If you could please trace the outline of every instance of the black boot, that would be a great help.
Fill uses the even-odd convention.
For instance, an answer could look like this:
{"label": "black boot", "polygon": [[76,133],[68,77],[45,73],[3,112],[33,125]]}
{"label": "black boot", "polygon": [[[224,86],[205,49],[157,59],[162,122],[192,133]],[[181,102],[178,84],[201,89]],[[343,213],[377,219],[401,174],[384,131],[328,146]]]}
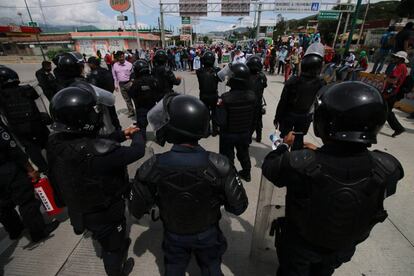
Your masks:
{"label": "black boot", "polygon": [[244,170],[244,169],[238,172],[238,173],[240,177],[241,178],[247,182],[250,182],[251,180],[251,175],[250,170]]}

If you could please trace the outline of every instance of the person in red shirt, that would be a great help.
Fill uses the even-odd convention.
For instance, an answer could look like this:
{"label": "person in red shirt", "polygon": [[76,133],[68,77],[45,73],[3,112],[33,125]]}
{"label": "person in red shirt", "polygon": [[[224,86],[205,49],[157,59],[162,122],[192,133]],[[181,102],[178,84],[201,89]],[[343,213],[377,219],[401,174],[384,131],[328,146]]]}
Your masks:
{"label": "person in red shirt", "polygon": [[405,129],[400,123],[392,110],[396,101],[400,100],[400,90],[401,86],[404,82],[408,74],[408,70],[406,64],[410,62],[407,58],[407,53],[404,51],[400,51],[392,55],[394,60],[395,66],[393,70],[387,77],[383,93],[383,98],[387,101],[388,107],[388,114],[387,121],[390,126],[394,131],[391,137],[396,137],[405,131]]}
{"label": "person in red shirt", "polygon": [[105,58],[104,56],[104,60],[107,66],[109,71],[113,70],[112,69],[112,57],[110,53],[106,53]]}

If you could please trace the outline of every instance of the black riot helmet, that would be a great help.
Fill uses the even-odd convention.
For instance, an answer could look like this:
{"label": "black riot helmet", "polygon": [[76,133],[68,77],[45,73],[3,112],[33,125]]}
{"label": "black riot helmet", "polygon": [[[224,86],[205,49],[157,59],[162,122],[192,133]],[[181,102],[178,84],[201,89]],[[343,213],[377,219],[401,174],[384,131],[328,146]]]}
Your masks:
{"label": "black riot helmet", "polygon": [[319,76],[321,72],[323,64],[323,58],[315,54],[305,55],[301,62],[301,74],[305,75],[306,76]]}
{"label": "black riot helmet", "polygon": [[74,52],[69,52],[61,55],[59,58],[57,68],[58,66],[59,71],[63,77],[68,78],[73,78],[80,77],[82,74],[84,65],[84,61],[83,57],[80,53]]}
{"label": "black riot helmet", "polygon": [[54,123],[51,127],[56,131],[73,133],[90,134],[96,134],[103,125],[103,106],[113,106],[115,102],[114,96],[109,92],[82,81],[79,81],[71,84],[71,86],[61,90],[53,97],[50,103],[50,112]]}
{"label": "black riot helmet", "polygon": [[164,65],[166,64],[168,60],[168,56],[165,50],[159,49],[161,50],[157,50],[154,56],[154,63],[157,65]]}
{"label": "black riot helmet", "polygon": [[249,57],[246,63],[252,74],[253,73],[257,73],[261,71],[262,71],[263,65],[260,57],[254,55],[250,57]]}
{"label": "black riot helmet", "polygon": [[149,65],[147,61],[143,59],[138,59],[140,60],[135,61],[133,65],[134,72],[136,77],[144,75],[148,75],[150,73],[150,69]]}
{"label": "black riot helmet", "polygon": [[357,81],[352,81],[332,85],[327,87],[322,90],[315,105],[314,122],[314,131],[316,135],[324,140],[351,142],[360,143],[370,145],[378,142],[376,138],[378,133],[386,121],[387,115],[387,106],[378,90],[373,86]]}
{"label": "black riot helmet", "polygon": [[242,63],[234,63],[236,64],[231,64],[231,76],[229,76],[229,80],[227,84],[229,86],[232,88],[239,89],[245,89],[250,77],[250,71],[246,64]]}
{"label": "black riot helmet", "polygon": [[324,45],[318,42],[314,43],[312,43],[308,48],[305,53],[301,63],[301,73],[305,76],[309,76],[314,77],[318,76],[321,72],[323,64],[323,59],[325,55],[325,49]]}
{"label": "black riot helmet", "polygon": [[149,112],[147,117],[149,122],[156,133],[157,142],[163,146],[166,141],[173,144],[188,143],[195,143],[200,139],[208,137],[209,133],[209,125],[210,115],[208,109],[199,99],[193,96],[174,93],[167,95],[153,108]]}
{"label": "black riot helmet", "polygon": [[0,66],[0,87],[5,87],[9,86],[18,85],[20,82],[18,74],[13,70],[8,67],[1,65]]}
{"label": "black riot helmet", "polygon": [[201,58],[201,62],[203,66],[208,67],[213,67],[215,62],[215,54],[211,51],[206,51]]}

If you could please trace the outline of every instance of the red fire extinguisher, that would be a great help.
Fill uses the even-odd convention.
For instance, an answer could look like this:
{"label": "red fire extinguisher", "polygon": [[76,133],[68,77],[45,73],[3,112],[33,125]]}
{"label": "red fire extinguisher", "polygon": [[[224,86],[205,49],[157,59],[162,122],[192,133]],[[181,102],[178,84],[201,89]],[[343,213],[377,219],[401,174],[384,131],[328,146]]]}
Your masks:
{"label": "red fire extinguisher", "polygon": [[48,215],[51,216],[60,214],[62,212],[62,208],[57,207],[54,198],[53,190],[51,186],[47,177],[45,176],[41,176],[41,178],[36,182],[34,182],[34,189],[36,193],[41,201]]}

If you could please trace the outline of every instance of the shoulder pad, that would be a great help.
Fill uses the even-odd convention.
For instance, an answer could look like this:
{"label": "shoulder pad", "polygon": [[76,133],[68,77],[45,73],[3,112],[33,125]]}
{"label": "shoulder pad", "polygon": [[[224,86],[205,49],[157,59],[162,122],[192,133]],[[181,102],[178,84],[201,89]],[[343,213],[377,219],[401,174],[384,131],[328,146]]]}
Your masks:
{"label": "shoulder pad", "polygon": [[371,157],[375,160],[378,165],[388,174],[392,174],[393,173],[397,171],[395,170],[401,170],[402,173],[403,169],[401,163],[393,156],[387,153],[381,151],[375,150],[371,152],[370,153]]}
{"label": "shoulder pad", "polygon": [[302,149],[304,150],[299,150],[290,152],[289,157],[289,163],[291,167],[300,171],[305,169],[314,162],[316,161],[315,151],[307,149]]}
{"label": "shoulder pad", "polygon": [[224,177],[224,176],[228,175],[229,171],[231,170],[231,166],[229,161],[228,158],[220,154],[209,152],[208,159],[209,157],[209,162],[211,163],[218,173],[220,177]]}
{"label": "shoulder pad", "polygon": [[119,143],[112,140],[106,139],[101,139],[94,139],[92,142],[91,149],[95,155],[103,155],[111,152],[120,147],[120,145]]}
{"label": "shoulder pad", "polygon": [[141,179],[147,179],[151,174],[155,166],[157,159],[156,155],[155,155],[151,157],[151,158],[144,162],[138,170],[136,176],[136,178]]}

